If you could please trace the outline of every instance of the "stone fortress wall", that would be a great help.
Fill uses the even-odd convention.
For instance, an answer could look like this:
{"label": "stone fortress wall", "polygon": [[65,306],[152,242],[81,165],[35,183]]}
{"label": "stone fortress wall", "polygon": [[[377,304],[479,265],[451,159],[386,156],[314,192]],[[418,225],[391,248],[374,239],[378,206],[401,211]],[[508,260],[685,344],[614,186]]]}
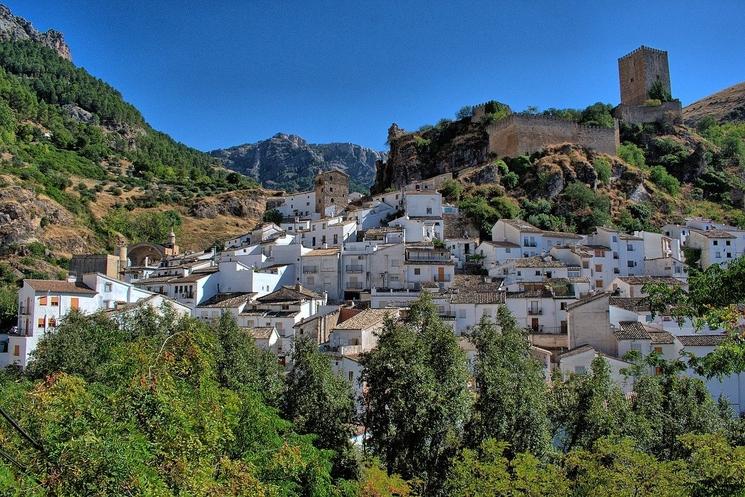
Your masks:
{"label": "stone fortress wall", "polygon": [[621,94],[621,103],[628,105],[644,105],[649,98],[648,94],[655,82],[659,81],[667,92],[671,93],[671,87],[667,51],[642,46],[618,59],[620,90]]}
{"label": "stone fortress wall", "polygon": [[604,153],[615,155],[620,141],[618,121],[616,121],[613,128],[608,128],[582,125],[575,122],[554,117],[517,114],[512,114],[506,117],[488,125],[486,131],[489,137],[488,151],[501,157],[506,156],[512,157],[534,153],[550,145],[565,143],[574,143]]}

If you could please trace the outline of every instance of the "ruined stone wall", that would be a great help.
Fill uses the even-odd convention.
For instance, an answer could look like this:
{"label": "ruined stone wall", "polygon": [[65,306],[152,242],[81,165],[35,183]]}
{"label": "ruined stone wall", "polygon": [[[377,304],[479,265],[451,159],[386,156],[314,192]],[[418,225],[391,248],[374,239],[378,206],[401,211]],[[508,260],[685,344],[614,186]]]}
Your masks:
{"label": "ruined stone wall", "polygon": [[667,52],[648,47],[643,46],[618,59],[620,88],[621,92],[621,103],[627,105],[642,105],[649,98],[648,93],[654,83],[659,80],[668,92],[671,92],[670,78]]}
{"label": "ruined stone wall", "polygon": [[615,117],[629,123],[638,124],[659,122],[673,124],[679,124],[682,120],[682,106],[679,100],[666,102],[658,106],[636,105],[621,105],[617,107],[614,113]]}
{"label": "ruined stone wall", "polygon": [[486,130],[489,137],[489,144],[488,151],[499,156],[507,156],[512,157],[534,153],[549,146],[564,143],[572,143],[604,153],[615,155],[619,144],[619,132],[617,122],[614,128],[606,128],[581,125],[571,121],[542,116],[512,115],[488,126]]}

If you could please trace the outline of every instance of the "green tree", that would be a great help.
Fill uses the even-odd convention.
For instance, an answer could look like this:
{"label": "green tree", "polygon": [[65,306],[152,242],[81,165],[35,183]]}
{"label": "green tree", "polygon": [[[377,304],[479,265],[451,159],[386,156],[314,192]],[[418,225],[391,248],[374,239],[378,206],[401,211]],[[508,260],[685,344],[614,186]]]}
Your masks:
{"label": "green tree", "polygon": [[542,366],[530,355],[530,345],[524,331],[519,328],[514,318],[505,305],[499,307],[496,326],[484,319],[474,331],[471,338],[477,350],[474,372],[477,394],[472,417],[467,430],[470,447],[475,447],[488,438],[507,441],[514,452],[528,452],[541,456],[548,450],[551,436],[547,413],[547,388]]}
{"label": "green tree", "polygon": [[248,332],[239,328],[232,314],[226,312],[221,316],[220,320],[216,326],[216,330],[220,346],[216,364],[219,381],[224,387],[236,390],[247,388],[261,394],[267,403],[274,405],[278,405],[283,389],[282,379],[275,355],[257,347],[253,338]]}
{"label": "green tree", "polygon": [[462,429],[468,417],[471,399],[467,389],[468,374],[464,354],[459,348],[451,329],[441,321],[427,293],[413,304],[405,323],[397,324],[388,319],[379,338],[378,347],[363,359],[362,381],[367,385],[365,423],[369,436],[369,445],[381,458],[390,473],[398,473],[405,479],[419,478],[423,480],[426,495],[439,495],[450,462],[460,444]]}
{"label": "green tree", "polygon": [[658,80],[653,83],[648,92],[648,98],[654,100],[658,100],[661,102],[668,102],[672,100],[672,97],[669,91],[665,87],[661,81]]}
{"label": "green tree", "polygon": [[507,496],[518,497],[541,496],[548,497],[569,495],[569,483],[562,469],[552,464],[543,463],[530,453],[519,453],[510,460],[506,455],[511,452],[507,443],[489,439],[482,442],[477,449],[463,449],[453,463],[445,487],[445,494],[454,497],[490,497]]}
{"label": "green tree", "polygon": [[565,467],[567,473],[573,475],[573,494],[582,496],[633,497],[684,497],[689,495],[689,481],[685,464],[680,461],[660,462],[650,455],[636,449],[632,439],[626,438],[616,441],[611,438],[601,438],[593,445],[592,449],[579,449],[571,452],[566,456]]}
{"label": "green tree", "polygon": [[655,166],[650,169],[650,179],[656,184],[672,195],[677,195],[680,191],[680,182],[673,176],[669,174],[663,166]]}
{"label": "green tree", "polygon": [[355,415],[355,401],[349,385],[344,379],[333,373],[328,357],[321,353],[311,339],[301,339],[295,341],[292,359],[293,365],[286,379],[287,387],[283,398],[282,409],[283,415],[294,423],[300,433],[317,434],[316,444],[319,448],[334,450],[336,454],[335,461],[335,474],[354,479],[357,475],[357,465],[349,442],[353,432],[353,423]]}
{"label": "green tree", "polygon": [[276,209],[270,209],[264,212],[263,218],[264,222],[268,222],[272,223],[279,224],[283,222],[284,217],[281,212]]}
{"label": "green tree", "polygon": [[642,376],[636,380],[632,409],[637,418],[634,431],[637,439],[643,449],[661,459],[668,460],[679,458],[686,453],[678,437],[687,433],[712,433],[725,429],[725,424],[704,383],[699,379],[680,375],[679,367],[659,376]]}
{"label": "green tree", "polygon": [[440,191],[445,198],[449,201],[459,201],[464,189],[462,184],[458,180],[450,180],[450,179],[443,182],[442,187]]}
{"label": "green tree", "polygon": [[572,375],[567,381],[555,380],[550,401],[549,411],[555,435],[555,443],[564,451],[581,448],[591,449],[595,441],[603,437],[619,437],[629,435],[634,421],[629,405],[622,392],[610,377],[610,368],[607,362],[601,355],[593,360],[590,374]]}

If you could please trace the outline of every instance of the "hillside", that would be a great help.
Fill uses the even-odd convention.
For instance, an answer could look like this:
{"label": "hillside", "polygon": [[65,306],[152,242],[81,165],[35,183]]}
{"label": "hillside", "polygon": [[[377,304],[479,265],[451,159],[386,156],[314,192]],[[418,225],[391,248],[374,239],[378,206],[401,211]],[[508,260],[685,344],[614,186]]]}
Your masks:
{"label": "hillside", "polygon": [[[58,273],[72,253],[109,251],[119,244],[143,240],[161,242],[172,227],[177,231],[180,245],[188,249],[205,249],[215,241],[250,229],[263,215],[265,191],[252,180],[222,167],[217,160],[204,153],[183,145],[149,126],[140,112],[124,100],[118,91],[72,63],[70,52],[61,34],[54,31],[40,33],[28,22],[11,14],[6,7],[0,7],[0,187],[0,256],[23,274],[40,276]],[[212,207],[195,211],[196,206],[207,204]]]}
{"label": "hillside", "polygon": [[[741,225],[745,224],[743,209],[745,153],[745,125],[730,123],[719,124],[709,120],[697,128],[681,125],[621,125],[621,144],[617,157],[600,154],[577,146],[559,143],[529,156],[513,157],[497,157],[488,152],[489,139],[485,126],[511,112],[505,104],[496,105],[501,114],[487,121],[471,119],[468,115],[452,121],[444,119],[434,126],[426,126],[416,131],[404,131],[394,124],[389,130],[390,149],[387,160],[379,165],[372,191],[377,192],[399,187],[411,181],[452,172],[457,182],[447,185],[445,192],[487,235],[489,225],[501,217],[522,217],[545,229],[562,229],[586,232],[596,225],[613,224],[627,230],[656,228],[668,222],[679,221],[685,216],[704,216]],[[612,105],[595,104],[585,109],[548,109],[543,115],[602,125],[612,124]]]}
{"label": "hillside", "polygon": [[685,107],[683,110],[684,119],[687,124],[694,126],[698,124],[704,117],[709,117],[719,123],[735,121],[745,121],[745,81],[701,99]]}
{"label": "hillside", "polygon": [[376,160],[385,160],[386,154],[350,143],[310,144],[299,136],[279,133],[269,139],[210,152],[212,156],[221,160],[225,167],[252,178],[266,187],[291,191],[299,191],[311,189],[313,178],[319,171],[334,168],[342,169],[350,175],[353,190],[366,191],[372,183],[375,175]]}

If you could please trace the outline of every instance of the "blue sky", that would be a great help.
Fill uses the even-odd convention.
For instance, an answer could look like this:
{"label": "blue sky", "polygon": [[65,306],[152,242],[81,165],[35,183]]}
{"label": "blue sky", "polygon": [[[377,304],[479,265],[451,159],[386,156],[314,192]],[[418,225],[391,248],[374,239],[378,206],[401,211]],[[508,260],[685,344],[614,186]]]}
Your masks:
{"label": "blue sky", "polygon": [[42,30],[54,28],[64,33],[76,63],[120,90],[126,99],[138,107],[154,127],[195,148],[206,150],[260,140],[279,132],[296,133],[315,143],[338,141],[385,149],[386,129],[394,121],[407,130],[451,116],[462,106],[497,98],[519,111],[528,107],[583,107],[597,101],[618,103],[617,58],[642,44],[669,51],[673,94],[685,104],[745,79],[745,1],[562,1],[382,2],[185,1],[129,0],[125,2],[78,0],[5,0],[10,9]]}

